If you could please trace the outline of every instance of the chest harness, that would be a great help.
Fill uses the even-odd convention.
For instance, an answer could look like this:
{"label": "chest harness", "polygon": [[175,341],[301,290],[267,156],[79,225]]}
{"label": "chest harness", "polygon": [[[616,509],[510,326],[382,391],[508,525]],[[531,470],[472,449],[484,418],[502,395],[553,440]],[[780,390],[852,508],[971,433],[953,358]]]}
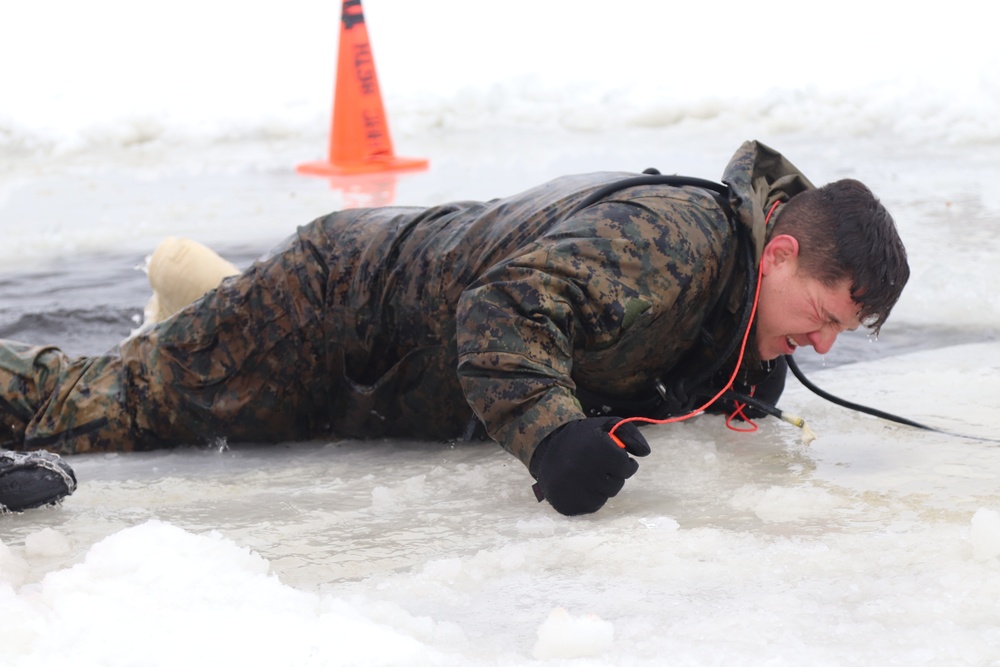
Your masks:
{"label": "chest harness", "polygon": [[[704,411],[720,400],[742,404],[801,428],[803,441],[807,443],[815,438],[804,419],[780,410],[772,403],[754,398],[750,393],[734,388],[756,310],[760,276],[759,267],[755,270],[754,244],[749,228],[737,222],[729,202],[730,188],[723,184],[699,178],[660,174],[656,169],[648,169],[640,176],[624,179],[601,187],[577,205],[569,216],[620,190],[643,185],[665,185],[677,187],[695,187],[711,191],[725,214],[732,230],[737,236],[745,276],[738,327],[711,363],[692,373],[682,371],[668,383],[661,376],[654,381],[655,394],[636,399],[604,396],[582,387],[577,387],[578,398],[589,416],[624,414],[636,415],[619,421],[608,434],[621,446],[625,447],[613,434],[619,425],[628,421],[635,421],[659,424],[685,420]],[[782,359],[798,380],[813,393],[839,406],[900,424],[964,439],[998,443],[1000,439],[968,435],[939,429],[899,416],[842,399],[819,388],[807,378],[790,355],[785,355]],[[703,346],[717,346],[712,330],[724,314],[728,290],[724,290],[722,296],[706,320],[702,335]],[[729,380],[720,391],[718,374],[739,348],[739,353]],[[774,362],[768,362],[763,370],[767,375],[775,370]],[[767,214],[767,221],[776,207],[776,203]]]}
{"label": "chest harness", "polygon": [[[815,438],[804,419],[785,412],[769,402],[754,398],[743,383],[739,389],[734,389],[756,311],[760,279],[759,267],[755,267],[754,244],[750,228],[737,222],[729,202],[731,191],[728,185],[700,178],[661,174],[651,167],[638,176],[623,179],[598,188],[570,211],[570,216],[621,190],[644,185],[664,185],[676,187],[695,187],[712,192],[736,237],[744,273],[743,290],[739,310],[739,323],[734,334],[722,346],[715,339],[713,330],[725,314],[729,291],[725,289],[702,326],[702,344],[707,347],[720,347],[711,362],[699,368],[695,363],[666,382],[661,375],[654,381],[652,390],[639,397],[607,396],[578,385],[576,395],[588,416],[632,414],[616,424],[608,434],[621,446],[625,447],[614,434],[619,425],[629,421],[662,424],[685,420],[701,413],[720,400],[745,405],[803,429],[802,440],[807,443]],[[851,402],[828,393],[809,381],[790,355],[785,355],[782,359],[798,380],[813,393],[839,406],[897,423],[950,436],[980,441],[1000,443],[1000,439],[967,435],[943,430],[873,408]],[[736,354],[736,362],[727,382],[719,389],[719,373]],[[483,425],[474,417],[465,438],[471,439],[473,430],[478,431]],[[780,369],[774,363],[767,361],[761,371],[766,375]],[[766,215],[768,220],[776,207],[777,202]]]}
{"label": "chest harness", "polygon": [[[736,354],[741,341],[745,345],[752,323],[759,275],[755,268],[754,245],[750,229],[737,221],[729,202],[730,188],[724,184],[699,178],[661,174],[650,168],[641,175],[610,183],[593,192],[570,211],[570,216],[621,190],[644,185],[666,185],[676,187],[694,187],[710,191],[725,215],[731,231],[736,237],[740,264],[744,270],[743,291],[740,304],[737,329],[724,341],[717,341],[715,331],[722,318],[728,316],[729,289],[725,289],[707,317],[701,332],[701,348],[695,348],[680,364],[685,368],[666,381],[662,375],[655,380],[647,395],[629,398],[605,395],[578,385],[576,394],[588,416],[625,415],[657,422],[679,415],[696,414],[707,406],[697,407],[706,398],[718,392],[717,374]],[[692,357],[707,348],[711,350],[710,363],[699,363]],[[733,379],[740,366],[737,361]]]}

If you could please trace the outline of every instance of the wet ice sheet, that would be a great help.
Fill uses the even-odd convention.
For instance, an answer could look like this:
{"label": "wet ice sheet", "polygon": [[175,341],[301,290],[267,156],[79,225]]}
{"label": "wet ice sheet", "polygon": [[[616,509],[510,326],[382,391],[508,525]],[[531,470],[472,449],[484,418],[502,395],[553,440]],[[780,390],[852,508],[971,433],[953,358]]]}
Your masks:
{"label": "wet ice sheet", "polygon": [[[292,10],[225,2],[178,5],[161,18],[177,30],[122,30],[120,2],[17,6],[28,18],[0,46],[12,53],[0,140],[0,262],[19,279],[0,283],[3,322],[12,332],[96,354],[123,336],[148,295],[141,278],[124,288],[122,279],[165,234],[190,235],[226,253],[263,250],[318,214],[357,203],[425,204],[509,194],[565,172],[651,167],[713,179],[741,140],[757,137],[782,151],[818,183],[852,175],[871,185],[897,217],[915,273],[877,347],[839,346],[813,376],[824,386],[860,400],[869,389],[884,406],[957,428],[963,418],[992,428],[993,362],[996,354],[970,348],[938,353],[944,367],[930,374],[925,364],[834,366],[898,349],[896,332],[938,348],[998,330],[996,65],[988,21],[969,21],[980,9],[969,1],[940,10],[865,6],[866,22],[844,10],[824,34],[783,29],[779,39],[797,58],[760,75],[744,76],[703,7],[644,2],[577,12],[579,3],[515,3],[490,14],[491,31],[468,30],[472,3],[365,1],[399,153],[431,158],[431,171],[355,188],[295,177],[293,165],[322,156],[325,147],[337,5],[307,0]],[[0,664],[528,664],[537,659],[585,656],[575,664],[980,665],[998,662],[996,448],[880,424],[815,400],[792,388],[783,407],[806,415],[821,438],[806,450],[790,427],[765,422],[756,436],[732,435],[717,418],[650,432],[654,450],[623,495],[594,517],[565,519],[533,501],[522,466],[501,451],[433,443],[314,443],[293,448],[240,448],[73,460],[83,485],[61,508],[2,518],[0,537]],[[714,15],[736,16],[733,36],[776,35],[772,16],[744,2],[715,6]],[[264,26],[270,48],[259,49],[261,30],[232,30],[234,10],[244,26]],[[44,284],[28,275],[54,266],[69,272]],[[665,43],[663,25],[691,26]],[[592,34],[601,34],[608,48],[592,49]],[[883,58],[887,35],[896,58]]]}
{"label": "wet ice sheet", "polygon": [[[755,435],[733,433],[716,417],[647,430],[653,450],[624,492],[597,515],[567,520],[531,497],[528,478],[518,462],[488,445],[351,441],[270,447],[206,448],[124,456],[74,457],[82,488],[60,508],[6,518],[0,576],[5,585],[4,632],[22,639],[2,649],[12,656],[48,657],[70,649],[50,633],[32,635],[37,623],[109,642],[160,641],[163,629],[200,638],[210,647],[261,665],[274,644],[241,628],[294,626],[289,656],[357,657],[353,664],[385,664],[397,659],[424,664],[528,664],[536,657],[589,655],[599,664],[687,664],[725,663],[762,664],[987,664],[1000,656],[1000,447],[887,424],[816,399],[793,381],[782,405],[808,419],[820,438],[805,448],[793,427],[767,419]],[[989,435],[1000,345],[951,348],[810,373],[823,388],[958,430]],[[116,623],[138,614],[149,620],[125,640]],[[941,414],[941,395],[953,398],[955,407]],[[936,394],[920,382],[924,371],[933,379]],[[158,665],[184,651],[174,646]]]}
{"label": "wet ice sheet", "polygon": [[[284,651],[289,664],[526,664],[541,658],[589,656],[594,664],[709,664],[982,664],[999,659],[996,535],[1000,508],[997,447],[884,424],[817,400],[792,382],[781,406],[807,418],[820,439],[804,448],[794,428],[768,420],[754,436],[733,433],[716,417],[648,431],[654,451],[622,494],[595,516],[568,520],[534,501],[523,466],[490,444],[320,442],[272,447],[238,446],[72,459],[82,486],[61,508],[4,517],[0,561],[0,658],[13,664],[56,664],[82,658],[101,665],[142,655],[151,664],[176,665],[200,650],[248,664],[274,664],[275,651]],[[996,269],[987,232],[996,210],[970,207],[976,182],[939,180],[957,170],[916,166],[909,181],[895,182],[902,165],[886,148],[846,142],[827,148],[793,137],[775,142],[820,181],[845,175],[838,167],[863,154],[863,174],[892,205],[913,256],[914,280],[878,343],[842,343],[825,359],[802,359],[812,378],[829,391],[956,430],[969,421],[991,434],[998,345],[951,347],[950,325],[967,341],[1000,322],[990,294],[979,293]],[[223,210],[200,189],[184,199],[187,179],[167,170],[156,177],[163,199],[183,202],[177,210],[121,201],[103,227],[99,199],[84,205],[80,217],[107,240],[122,238],[115,257],[135,256],[116,270],[85,255],[32,293],[31,271],[0,284],[14,331],[48,344],[69,330],[76,351],[96,352],[112,345],[133,323],[125,316],[149,295],[134,267],[162,232]],[[680,132],[657,135],[657,146],[601,134],[577,150],[532,146],[529,132],[517,132],[525,151],[509,164],[496,157],[478,179],[473,166],[491,147],[473,143],[464,155],[451,138],[432,173],[399,179],[401,204],[503,194],[564,171],[671,164],[680,173],[713,175],[742,137],[705,138]],[[272,174],[265,189],[247,188],[247,175],[214,175],[209,181],[243,198],[233,214],[203,228],[226,248],[248,248],[309,219],[304,209],[331,210],[345,194],[325,184]],[[72,312],[54,328],[51,314],[74,306],[93,293],[116,322],[83,326]],[[907,327],[903,348],[940,347],[935,352],[843,365],[896,348],[895,326]],[[14,191],[7,206],[48,218],[31,188]],[[967,214],[977,220],[974,233],[949,232],[947,262],[937,255],[941,228],[955,229]],[[132,214],[147,216],[146,228],[120,227]],[[934,197],[915,197],[932,180],[940,186]],[[59,237],[42,251],[58,258]],[[49,317],[33,330],[22,318]],[[945,203],[963,202],[958,216]],[[67,206],[54,195],[53,212]],[[924,326],[934,311],[934,334]]]}

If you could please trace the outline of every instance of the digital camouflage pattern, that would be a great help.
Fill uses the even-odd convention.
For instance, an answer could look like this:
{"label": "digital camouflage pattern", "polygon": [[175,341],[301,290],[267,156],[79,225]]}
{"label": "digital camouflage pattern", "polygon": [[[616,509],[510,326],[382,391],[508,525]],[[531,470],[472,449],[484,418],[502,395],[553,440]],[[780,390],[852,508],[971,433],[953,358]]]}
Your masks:
{"label": "digital camouflage pattern", "polygon": [[[275,252],[167,320],[128,339],[106,356],[71,360],[54,348],[0,344],[0,409],[11,446],[64,452],[143,449],[223,437],[238,441],[283,441],[327,436],[457,438],[476,415],[491,437],[527,465],[538,443],[560,424],[586,416],[575,392],[579,387],[627,398],[650,392],[653,382],[697,348],[706,318],[720,300],[734,314],[738,309],[737,237],[713,191],[648,184],[621,190],[570,216],[575,206],[600,187],[635,174],[603,173],[562,177],[512,197],[423,208],[392,207],[338,211],[299,229]],[[791,165],[768,147],[747,141],[724,172],[737,221],[753,230],[758,258],[763,243],[765,208],[812,185]]]}

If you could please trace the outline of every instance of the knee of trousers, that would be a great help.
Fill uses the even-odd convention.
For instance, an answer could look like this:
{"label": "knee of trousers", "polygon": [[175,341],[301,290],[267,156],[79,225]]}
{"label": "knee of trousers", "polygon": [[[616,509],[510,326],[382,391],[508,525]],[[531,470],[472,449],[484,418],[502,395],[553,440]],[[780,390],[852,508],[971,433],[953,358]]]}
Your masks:
{"label": "knee of trousers", "polygon": [[96,451],[130,451],[135,447],[135,441],[122,380],[121,361],[117,354],[76,360],[63,368],[50,394],[25,427],[23,445],[24,449],[43,449],[65,454],[75,454]]}
{"label": "knee of trousers", "polygon": [[60,376],[70,362],[64,353],[52,346],[39,346],[12,341],[0,340],[0,447],[16,449],[21,447],[28,426],[53,392]]}

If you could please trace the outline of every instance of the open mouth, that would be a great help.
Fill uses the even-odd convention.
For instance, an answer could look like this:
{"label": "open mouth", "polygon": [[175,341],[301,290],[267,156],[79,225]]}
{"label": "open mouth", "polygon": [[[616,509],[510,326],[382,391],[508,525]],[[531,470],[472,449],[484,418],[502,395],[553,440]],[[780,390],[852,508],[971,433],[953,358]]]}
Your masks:
{"label": "open mouth", "polygon": [[793,353],[798,346],[798,345],[791,335],[786,335],[786,341],[788,345]]}

